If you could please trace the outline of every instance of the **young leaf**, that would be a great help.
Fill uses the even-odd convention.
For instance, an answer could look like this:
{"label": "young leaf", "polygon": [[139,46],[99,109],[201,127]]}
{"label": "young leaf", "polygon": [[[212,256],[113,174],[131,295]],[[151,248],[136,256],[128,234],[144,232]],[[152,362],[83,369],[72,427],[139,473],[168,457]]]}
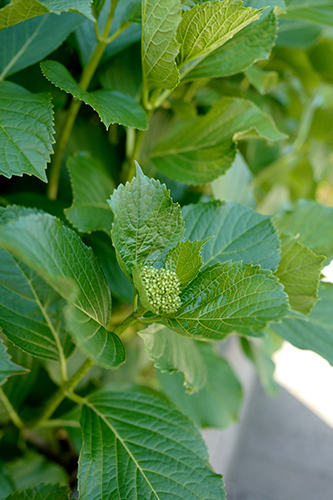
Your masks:
{"label": "young leaf", "polygon": [[119,186],[114,192],[108,202],[113,210],[115,218],[112,228],[112,240],[123,270],[131,276],[133,266],[142,265],[161,267],[169,250],[175,246],[183,238],[184,228],[184,223],[182,219],[180,206],[172,201],[170,194],[165,185],[154,179],[150,179],[144,175],[141,169],[137,163],[136,177],[129,183]]}
{"label": "young leaf", "polygon": [[47,214],[32,214],[24,217],[18,214],[17,218],[11,220],[7,223],[0,225],[0,244],[7,249],[33,269],[60,295],[68,302],[77,308],[77,312],[69,308],[68,317],[68,327],[78,346],[92,360],[105,367],[111,367],[116,366],[125,360],[125,353],[123,345],[116,335],[106,330],[111,312],[111,299],[104,275],[91,250],[85,246],[75,232],[67,228],[57,219]]}
{"label": "young leaf", "polygon": [[207,377],[206,369],[198,344],[195,340],[179,335],[163,325],[153,324],[147,328],[137,333],[142,338],[150,358],[154,362],[154,366],[162,372],[167,372],[171,373],[176,371],[181,373],[183,377],[183,384],[188,392],[192,393],[198,391],[205,385]]}
{"label": "young leaf", "polygon": [[268,58],[274,45],[277,34],[277,19],[275,14],[272,13],[260,22],[255,22],[238,33],[224,45],[207,56],[188,73],[181,82],[185,82],[200,78],[215,78],[229,76],[243,71],[259,60]]}
{"label": "young leaf", "polygon": [[332,231],[333,219],[333,208],[321,204],[314,200],[299,200],[296,204],[295,209],[273,219],[280,233],[288,234],[292,236],[297,236],[299,243],[309,248],[315,253],[321,255],[326,255],[328,262],[333,258],[333,235]]}
{"label": "young leaf", "polygon": [[264,95],[268,93],[275,88],[278,83],[279,79],[279,74],[275,71],[266,71],[262,69],[257,66],[253,65],[245,71],[245,75],[254,88],[262,95]]}
{"label": "young leaf", "polygon": [[308,313],[316,303],[318,299],[317,295],[322,265],[325,260],[325,256],[319,256],[306,247],[301,244],[294,238],[282,236],[281,259],[276,275],[284,286],[286,293],[288,294],[291,308],[302,313]]}
{"label": "young leaf", "polygon": [[29,0],[11,0],[11,2],[0,10],[0,31],[6,28],[28,19],[48,13],[60,14],[62,12],[74,11],[79,12],[93,21],[94,19],[91,10],[91,0]]}
{"label": "young leaf", "polygon": [[267,271],[261,270],[259,266],[250,266],[240,263],[227,262],[222,264],[218,263],[204,269],[199,274],[182,293],[180,297],[183,305],[174,313],[161,318],[162,322],[170,328],[182,334],[204,338],[221,340],[235,330],[244,335],[255,335],[270,321],[276,320],[284,316],[288,306],[287,295],[283,292],[283,288],[278,282],[277,278]]}
{"label": "young leaf", "polygon": [[180,242],[173,248],[169,252],[166,257],[165,264],[165,268],[176,273],[182,285],[185,286],[195,278],[199,272],[203,264],[200,253],[205,240],[201,241],[188,241]]}
{"label": "young leaf", "polygon": [[286,19],[299,19],[307,21],[318,24],[333,26],[333,5],[331,0],[320,0],[320,2],[317,0],[285,0],[286,5],[287,9]]}
{"label": "young leaf", "polygon": [[50,160],[50,155],[53,151],[52,145],[54,141],[53,116],[52,106],[49,94],[33,94],[13,83],[2,81],[0,85],[0,173],[6,177],[10,178],[14,175],[22,176],[24,174],[33,175],[46,182],[47,178],[45,172],[46,165]]}
{"label": "young leaf", "polygon": [[182,212],[185,223],[185,237],[190,240],[198,240],[208,237],[212,237],[204,246],[202,250],[202,257],[205,267],[216,262],[221,262],[242,260],[246,264],[260,264],[262,268],[276,270],[280,259],[280,247],[278,235],[269,217],[264,216],[249,208],[234,202],[223,203],[216,201],[207,203],[200,203],[183,207]]}
{"label": "young leaf", "polygon": [[179,45],[176,40],[176,34],[178,25],[181,19],[181,13],[180,0],[142,0],[142,51],[143,81],[147,91],[153,87],[172,89],[179,83],[179,73],[175,61],[179,49]]}
{"label": "young leaf", "polygon": [[160,141],[152,152],[149,159],[158,170],[172,178],[188,184],[202,184],[213,180],[225,172],[233,163],[236,153],[236,144],[238,140],[256,138],[261,138],[272,141],[282,140],[288,137],[279,132],[274,122],[270,116],[264,113],[252,102],[244,99],[231,97],[222,97],[210,110],[206,115],[186,121],[177,125]]}
{"label": "young leaf", "polygon": [[191,418],[200,428],[205,427],[224,428],[238,420],[238,416],[240,411],[243,397],[242,388],[234,372],[228,362],[217,354],[213,346],[207,343],[201,342],[197,342],[201,357],[201,367],[205,368],[207,375],[207,381],[200,391],[190,395],[186,393],[181,382],[181,378],[179,374],[159,374],[159,380],[161,381],[163,390],[173,404],[180,409],[183,413]]}
{"label": "young leaf", "polygon": [[71,207],[65,210],[65,214],[70,222],[81,231],[88,233],[99,230],[103,230],[108,234],[110,234],[113,217],[112,212],[106,201],[112,192],[114,187],[111,177],[100,162],[92,157],[89,153],[81,152],[67,159],[67,167],[69,171],[73,193],[73,203]]}
{"label": "young leaf", "polygon": [[190,421],[176,410],[160,400],[150,396],[133,392],[110,392],[102,391],[89,397],[82,411],[81,424],[83,435],[83,442],[79,462],[79,493],[82,500],[102,500],[131,497],[176,500],[182,498],[189,500],[221,500],[225,499],[221,477],[213,472],[209,465],[206,447],[199,432]]}
{"label": "young leaf", "polygon": [[319,289],[319,300],[314,307],[309,315],[291,312],[279,323],[270,325],[269,329],[298,348],[302,349],[311,350],[317,353],[333,365],[333,285],[330,283],[321,283]]}
{"label": "young leaf", "polygon": [[29,370],[16,364],[12,361],[10,356],[7,352],[7,348],[0,337],[0,385],[4,384],[9,376],[17,374],[22,374],[28,372]]}
{"label": "young leaf", "polygon": [[40,484],[35,486],[28,488],[18,492],[12,493],[3,500],[69,500],[69,491],[67,487],[56,484]]}
{"label": "young leaf", "polygon": [[108,129],[111,124],[115,123],[139,129],[147,129],[146,115],[142,107],[130,96],[117,91],[97,90],[92,92],[88,92],[82,89],[74,79],[68,70],[63,65],[56,61],[49,60],[41,63],[41,68],[44,75],[51,83],[68,93],[72,94],[76,98],[84,102],[95,110],[106,127]]}
{"label": "young leaf", "polygon": [[258,20],[263,9],[259,11],[255,9],[242,7],[242,2],[230,0],[218,1],[220,0],[195,5],[192,9],[185,11],[178,29],[177,38],[180,43],[180,49],[177,61],[180,67],[196,58],[206,56],[216,49],[222,46],[238,32],[252,22]]}
{"label": "young leaf", "polygon": [[0,78],[3,79],[41,60],[60,46],[70,33],[83,22],[84,17],[74,13],[64,13],[59,16],[55,14],[47,14],[40,17],[31,19],[7,29],[0,33]]}

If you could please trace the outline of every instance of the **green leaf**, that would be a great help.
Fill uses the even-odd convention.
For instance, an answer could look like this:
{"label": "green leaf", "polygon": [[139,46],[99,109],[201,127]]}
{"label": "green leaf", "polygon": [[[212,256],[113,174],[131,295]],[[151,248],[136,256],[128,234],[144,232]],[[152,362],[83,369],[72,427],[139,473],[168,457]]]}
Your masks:
{"label": "green leaf", "polygon": [[192,9],[185,11],[178,29],[177,38],[180,43],[180,49],[177,61],[178,65],[182,66],[196,58],[204,57],[223,45],[238,32],[252,22],[259,19],[261,12],[255,9],[242,7],[242,2],[235,2],[232,0],[207,2],[195,5]]}
{"label": "green leaf", "polygon": [[185,82],[200,78],[213,78],[229,76],[243,71],[259,60],[267,60],[274,45],[277,33],[277,20],[275,14],[272,13],[259,23],[255,22],[238,33],[224,45],[207,56],[188,73],[186,75],[182,81]]}
{"label": "green leaf", "polygon": [[112,212],[106,201],[110,194],[114,190],[114,185],[110,176],[102,164],[88,153],[80,152],[70,157],[67,162],[67,167],[69,171],[73,193],[73,205],[64,211],[68,219],[79,231],[88,233],[99,230],[103,230],[108,234],[110,234],[113,217]]}
{"label": "green leaf", "polygon": [[179,74],[175,60],[179,49],[179,45],[176,40],[176,34],[178,25],[181,19],[181,15],[180,0],[142,0],[142,55],[143,79],[144,87],[148,90],[154,87],[169,89],[173,89],[179,82]]}
{"label": "green leaf", "polygon": [[183,237],[184,229],[184,223],[181,216],[180,206],[172,201],[169,190],[157,180],[147,178],[137,163],[137,170],[136,175],[131,182],[119,186],[108,201],[114,213],[115,218],[112,228],[112,240],[122,269],[130,276],[134,265],[147,265],[161,267],[169,250],[175,246]]}
{"label": "green leaf", "polygon": [[277,46],[307,50],[316,44],[322,32],[323,27],[319,25],[315,25],[309,22],[298,20],[287,20],[281,19],[279,22],[279,28],[278,37],[276,43]]}
{"label": "green leaf", "polygon": [[159,379],[162,384],[162,388],[172,403],[188,416],[200,427],[205,427],[224,428],[237,421],[242,402],[242,388],[234,372],[228,362],[217,354],[213,346],[209,344],[201,342],[196,342],[202,359],[200,367],[205,369],[207,373],[207,380],[205,385],[200,391],[190,395],[186,394],[181,382],[181,378],[179,374],[167,375],[169,374],[159,374]]}
{"label": "green leaf", "polygon": [[317,295],[322,265],[325,260],[325,256],[319,256],[306,247],[301,244],[294,238],[282,236],[281,259],[278,269],[275,274],[283,285],[286,292],[288,294],[291,308],[305,314],[309,312],[318,300]]}
{"label": "green leaf", "polygon": [[309,248],[315,253],[321,255],[325,255],[329,262],[333,257],[333,235],[332,231],[333,221],[333,208],[321,204],[313,200],[299,200],[296,204],[294,210],[273,219],[280,233],[293,236],[297,236],[298,242]]}
{"label": "green leaf", "polygon": [[82,89],[74,79],[68,70],[63,65],[56,61],[49,60],[41,63],[42,72],[47,79],[56,86],[77,98],[93,108],[98,114],[101,120],[108,129],[112,123],[116,123],[130,127],[141,129],[147,129],[146,115],[142,107],[130,96],[117,91],[97,90],[92,92],[88,92]]}
{"label": "green leaf", "polygon": [[268,93],[275,88],[278,83],[279,79],[279,74],[275,71],[266,71],[254,65],[245,71],[245,75],[254,88],[262,95],[264,95]]}
{"label": "green leaf", "polygon": [[4,467],[2,463],[0,461],[0,499],[2,500],[6,498],[9,494],[14,492],[14,486]]}
{"label": "green leaf", "polygon": [[160,319],[166,326],[183,335],[190,335],[195,337],[222,340],[229,334],[236,330],[242,335],[255,335],[270,321],[276,320],[284,316],[288,306],[287,295],[283,292],[283,288],[275,276],[257,266],[250,266],[237,262],[227,262],[222,264],[218,263],[208,267],[201,271],[195,280],[181,293],[180,297],[183,305],[174,313]]}
{"label": "green leaf", "polygon": [[0,337],[0,385],[4,384],[7,380],[8,377],[17,374],[22,374],[28,372],[29,370],[16,364],[12,361],[10,356],[7,352],[7,348]]}
{"label": "green leaf", "polygon": [[286,5],[287,9],[286,19],[298,19],[308,21],[314,23],[326,25],[333,26],[333,5],[331,0],[285,0]]}
{"label": "green leaf", "polygon": [[270,325],[270,329],[278,335],[300,349],[312,350],[320,355],[333,366],[333,285],[330,283],[321,283],[319,289],[319,300],[314,307],[309,315],[294,312],[290,312],[283,320],[276,324]]}
{"label": "green leaf", "polygon": [[156,324],[152,324],[147,328],[137,333],[142,338],[150,358],[154,362],[154,366],[162,372],[167,372],[171,373],[177,371],[181,373],[183,377],[183,384],[188,392],[192,393],[198,391],[205,385],[207,377],[206,368],[197,342],[192,339],[181,336],[164,326]]}
{"label": "green leaf", "polygon": [[269,216],[264,216],[249,208],[234,202],[223,203],[216,201],[185,206],[182,211],[185,223],[185,237],[192,241],[212,237],[204,246],[202,250],[202,257],[205,267],[216,262],[236,261],[241,260],[246,264],[260,264],[262,268],[276,270],[280,259],[280,245],[277,233]]}
{"label": "green leaf", "polygon": [[280,140],[288,137],[279,132],[271,117],[263,112],[252,102],[244,99],[231,97],[222,97],[210,110],[206,115],[183,122],[175,126],[157,145],[151,154],[149,159],[158,170],[172,178],[188,184],[202,184],[213,180],[225,172],[233,163],[236,153],[236,144],[238,140],[254,138],[261,138],[272,141]]}
{"label": "green leaf", "polygon": [[125,353],[123,345],[116,335],[106,330],[111,312],[111,297],[104,275],[98,263],[91,250],[85,246],[76,233],[66,227],[57,219],[47,214],[32,214],[24,217],[18,214],[17,218],[12,220],[5,224],[0,225],[0,244],[11,252],[39,274],[52,288],[68,302],[78,309],[67,309],[68,325],[70,332],[79,348],[91,359],[96,363],[108,368],[118,365],[125,361]]}
{"label": "green leaf", "polygon": [[67,487],[61,486],[57,484],[38,484],[40,485],[30,487],[19,492],[14,493],[6,497],[4,500],[69,500],[69,491]]}
{"label": "green leaf", "polygon": [[176,410],[160,400],[150,396],[133,392],[101,392],[89,397],[82,411],[81,424],[83,435],[83,442],[79,462],[79,491],[81,500],[111,500],[132,498],[147,498],[175,500],[182,498],[189,500],[223,500],[225,496],[220,476],[214,473],[209,465],[206,447],[199,432],[190,421]]}
{"label": "green leaf", "polygon": [[188,241],[180,242],[170,250],[166,257],[165,266],[168,270],[175,272],[180,281],[182,286],[186,285],[194,279],[198,275],[203,263],[201,257],[200,252],[205,241],[191,241],[193,242]]}
{"label": "green leaf", "polygon": [[14,175],[22,176],[23,174],[34,175],[45,182],[47,181],[45,171],[46,165],[50,160],[50,156],[53,152],[52,144],[54,140],[53,117],[52,105],[48,94],[33,94],[13,83],[1,81],[0,86],[0,174],[10,178]]}
{"label": "green leaf", "polygon": [[285,1],[286,0],[244,0],[243,5],[245,6],[249,6],[258,9],[262,8],[266,8],[267,9],[264,14],[268,12],[268,13],[272,11],[273,9],[278,14],[284,13],[285,9],[286,11]]}
{"label": "green leaf", "polygon": [[55,14],[47,14],[40,17],[31,19],[12,27],[6,29],[0,35],[0,78],[3,79],[41,60],[60,46],[70,33],[81,24],[84,18],[76,13],[64,13],[59,16]]}
{"label": "green leaf", "polygon": [[3,29],[32,18],[43,14],[50,13],[60,14],[62,12],[75,11],[84,15],[93,21],[94,19],[92,15],[90,4],[91,0],[29,0],[12,0],[11,2],[0,10],[0,31]]}

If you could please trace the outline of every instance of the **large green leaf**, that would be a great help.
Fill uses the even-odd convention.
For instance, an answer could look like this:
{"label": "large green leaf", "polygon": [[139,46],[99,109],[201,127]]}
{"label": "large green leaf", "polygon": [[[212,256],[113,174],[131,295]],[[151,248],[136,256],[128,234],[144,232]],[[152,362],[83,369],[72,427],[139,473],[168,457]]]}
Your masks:
{"label": "large green leaf", "polygon": [[125,351],[120,339],[114,334],[106,330],[111,312],[111,301],[110,292],[103,273],[91,250],[85,246],[75,232],[67,228],[57,219],[47,214],[33,214],[26,216],[22,216],[18,213],[17,217],[4,224],[0,225],[0,244],[11,252],[39,274],[60,295],[73,306],[67,309],[68,327],[78,346],[89,358],[105,367],[117,366],[125,360]]}
{"label": "large green leaf", "polygon": [[39,61],[58,48],[72,31],[84,21],[84,17],[74,13],[64,13],[59,16],[55,14],[48,14],[41,17],[31,19],[7,29],[0,33],[0,78],[2,79]]}
{"label": "large green leaf", "polygon": [[176,34],[178,25],[181,19],[181,13],[180,0],[142,0],[142,51],[143,79],[144,85],[148,90],[153,87],[172,89],[179,83],[179,74],[175,60],[179,49],[179,45],[176,40]]}
{"label": "large green leaf", "polygon": [[69,500],[69,491],[67,487],[61,486],[57,484],[40,484],[9,495],[3,500]]}
{"label": "large green leaf", "polygon": [[333,4],[331,0],[285,0],[287,10],[286,19],[299,19],[325,25],[333,26]]}
{"label": "large green leaf", "polygon": [[112,195],[109,203],[115,215],[115,219],[112,228],[112,240],[124,271],[131,275],[133,266],[138,265],[153,265],[157,267],[161,267],[168,252],[172,248],[182,239],[184,231],[184,223],[182,219],[180,206],[172,201],[169,190],[157,180],[146,177],[138,165],[136,176],[129,184],[119,186]]}
{"label": "large green leaf", "polygon": [[160,500],[177,500],[181,498],[188,500],[221,500],[225,498],[221,477],[213,472],[209,465],[206,447],[199,432],[190,420],[162,401],[153,397],[133,392],[108,392],[104,391],[90,396],[82,410],[81,425],[83,433],[83,442],[79,462],[79,491],[81,500],[112,500],[136,498]]}
{"label": "large green leaf", "polygon": [[330,283],[321,283],[319,289],[319,300],[314,307],[309,315],[291,312],[279,323],[270,325],[270,329],[295,346],[301,349],[311,350],[319,354],[333,365],[333,285]]}
{"label": "large green leaf", "polygon": [[6,346],[0,337],[0,386],[6,382],[8,377],[17,374],[22,374],[28,372],[29,370],[16,364],[12,361],[10,356],[7,352]]}
{"label": "large green leaf", "polygon": [[231,201],[224,204],[218,201],[185,206],[182,211],[185,223],[185,237],[192,241],[212,237],[204,246],[202,250],[202,258],[205,266],[218,262],[235,261],[241,260],[246,264],[260,264],[262,268],[276,270],[280,259],[280,247],[278,235],[269,217],[260,214],[250,208]]}
{"label": "large green leaf", "polygon": [[33,94],[13,83],[1,81],[0,86],[0,174],[10,178],[14,175],[22,176],[23,174],[34,175],[43,181],[47,180],[45,172],[46,164],[50,159],[50,155],[53,151],[52,145],[54,141],[53,116],[52,106],[49,94]]}
{"label": "large green leaf", "polygon": [[196,241],[190,242],[189,240],[180,242],[173,248],[169,252],[166,258],[165,265],[166,269],[175,272],[180,281],[182,286],[185,286],[195,278],[201,269],[203,263],[201,257],[200,252],[205,241]]}
{"label": "large green leaf", "polygon": [[181,293],[180,297],[183,305],[174,313],[160,319],[165,325],[181,334],[204,338],[221,340],[231,333],[236,330],[241,334],[248,335],[255,335],[270,321],[277,320],[285,315],[288,305],[287,297],[277,279],[271,272],[263,270],[258,266],[250,266],[240,263],[227,262],[222,264],[218,263],[208,267],[201,271],[195,280]]}
{"label": "large green leaf", "polygon": [[160,374],[159,379],[162,385],[163,390],[173,404],[181,410],[184,414],[188,416],[200,427],[208,427],[223,428],[228,426],[238,420],[238,416],[241,408],[242,398],[242,388],[234,372],[228,362],[217,354],[213,346],[203,342],[197,342],[199,351],[201,356],[201,362],[200,369],[204,369],[207,373],[207,380],[204,386],[200,391],[190,395],[186,394],[179,374],[167,375],[169,374]]}
{"label": "large green leaf", "polygon": [[316,44],[323,30],[323,26],[310,23],[310,22],[299,20],[287,20],[281,19],[279,22],[279,26],[278,37],[276,43],[277,46],[300,49],[304,50],[308,49]]}
{"label": "large green leaf", "polygon": [[212,181],[226,171],[233,163],[236,153],[236,144],[238,140],[256,138],[261,138],[272,141],[280,140],[288,137],[279,131],[271,117],[264,113],[252,102],[241,98],[227,97],[222,97],[210,110],[206,115],[183,122],[175,126],[157,145],[150,156],[150,160],[157,169],[172,178],[188,184],[200,184]]}
{"label": "large green leaf", "polygon": [[91,0],[29,0],[11,0],[11,2],[0,10],[0,31],[6,28],[26,20],[43,14],[50,13],[60,14],[61,12],[74,11],[81,13],[90,19],[94,20],[91,10],[90,3],[91,5]]}
{"label": "large green leaf", "polygon": [[188,392],[195,392],[201,389],[205,385],[207,377],[207,371],[197,343],[195,340],[179,335],[163,325],[153,324],[146,329],[137,333],[142,338],[150,358],[161,372],[167,372],[171,373],[177,371],[181,373],[183,377],[183,384]]}
{"label": "large green leaf", "polygon": [[288,234],[293,236],[297,236],[298,242],[309,248],[317,254],[326,256],[328,261],[333,258],[333,234],[332,230],[333,224],[333,208],[325,206],[313,200],[299,200],[296,204],[295,209],[274,219],[280,233]]}
{"label": "large green leaf", "polygon": [[102,164],[88,153],[81,152],[67,159],[67,166],[70,176],[73,192],[73,203],[71,207],[65,210],[66,216],[73,225],[81,231],[88,233],[99,230],[103,230],[109,234],[111,230],[111,226],[113,218],[112,212],[106,201],[114,189],[114,185],[110,176]]}
{"label": "large green leaf", "polygon": [[294,238],[282,236],[281,259],[276,275],[284,286],[286,293],[288,294],[291,308],[302,313],[308,313],[318,300],[317,295],[322,264],[325,260],[325,256],[319,256],[306,247],[301,244]]}
{"label": "large green leaf", "polygon": [[259,23],[257,22],[250,25],[237,34],[223,46],[213,52],[206,57],[188,73],[186,75],[183,80],[184,82],[200,78],[213,78],[229,76],[243,71],[259,60],[268,58],[273,47],[277,33],[277,20],[275,14],[272,13]]}
{"label": "large green leaf", "polygon": [[41,63],[43,75],[56,86],[77,98],[93,108],[98,114],[101,120],[108,129],[112,123],[116,123],[130,127],[141,129],[147,129],[146,115],[142,107],[130,96],[117,91],[99,90],[88,92],[82,89],[74,79],[68,70],[60,62],[49,60]]}
{"label": "large green leaf", "polygon": [[177,38],[180,43],[180,48],[177,61],[180,67],[196,58],[206,56],[216,49],[222,46],[238,32],[252,22],[259,19],[261,11],[255,9],[242,7],[242,2],[238,1],[228,0],[220,1],[206,2],[196,5],[191,9],[184,12],[181,22],[178,27]]}

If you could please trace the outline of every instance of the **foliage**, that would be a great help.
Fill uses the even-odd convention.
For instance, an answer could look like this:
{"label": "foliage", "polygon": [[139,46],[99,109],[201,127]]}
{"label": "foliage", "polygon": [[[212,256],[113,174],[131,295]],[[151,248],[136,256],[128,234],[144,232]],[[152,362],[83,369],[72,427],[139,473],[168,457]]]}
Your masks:
{"label": "foliage", "polygon": [[333,257],[333,135],[332,1],[277,0],[270,3],[263,0],[93,0],[4,0],[0,2],[0,322],[0,499],[66,499],[78,489],[81,499],[97,500],[126,498],[187,499],[225,499],[223,480],[209,466],[207,450],[197,427],[225,427],[238,420],[243,396],[242,387],[219,342],[238,337],[245,355],[252,361],[267,392],[275,393],[272,356],[285,339],[301,349],[312,349],[333,364],[332,322],[333,284],[321,282],[321,270]]}

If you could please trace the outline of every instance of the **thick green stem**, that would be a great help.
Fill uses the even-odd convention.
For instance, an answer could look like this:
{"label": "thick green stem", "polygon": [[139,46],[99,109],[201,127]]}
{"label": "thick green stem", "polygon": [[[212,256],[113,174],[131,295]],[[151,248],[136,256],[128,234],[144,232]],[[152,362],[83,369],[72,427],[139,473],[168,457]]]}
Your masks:
{"label": "thick green stem", "polygon": [[119,335],[125,331],[128,327],[137,322],[139,317],[143,315],[147,312],[147,309],[141,306],[124,320],[121,324],[112,331],[117,335]]}
{"label": "thick green stem", "polygon": [[93,362],[88,358],[81,367],[64,385],[57,390],[45,406],[44,410],[38,418],[34,421],[32,423],[31,427],[36,427],[40,425],[45,421],[49,419],[59,405],[65,398],[77,385],[83,377],[89,370],[93,366]]}
{"label": "thick green stem", "polygon": [[20,429],[24,429],[24,424],[23,422],[10,402],[6,395],[3,391],[1,387],[0,389],[0,399],[5,407],[13,424]]}
{"label": "thick green stem", "polygon": [[[51,164],[50,169],[49,183],[47,190],[47,195],[52,201],[57,198],[58,192],[61,168],[64,154],[66,146],[74,124],[81,105],[81,101],[74,97],[69,108],[66,121],[58,136],[56,151]],[[84,90],[87,90],[93,76],[95,72],[107,45],[117,38],[128,26],[128,24],[124,25],[111,36],[108,36],[112,23],[116,2],[112,2],[110,13],[106,22],[102,36],[98,36],[98,41],[94,51],[85,67],[78,85]],[[97,33],[99,28],[96,27]]]}

